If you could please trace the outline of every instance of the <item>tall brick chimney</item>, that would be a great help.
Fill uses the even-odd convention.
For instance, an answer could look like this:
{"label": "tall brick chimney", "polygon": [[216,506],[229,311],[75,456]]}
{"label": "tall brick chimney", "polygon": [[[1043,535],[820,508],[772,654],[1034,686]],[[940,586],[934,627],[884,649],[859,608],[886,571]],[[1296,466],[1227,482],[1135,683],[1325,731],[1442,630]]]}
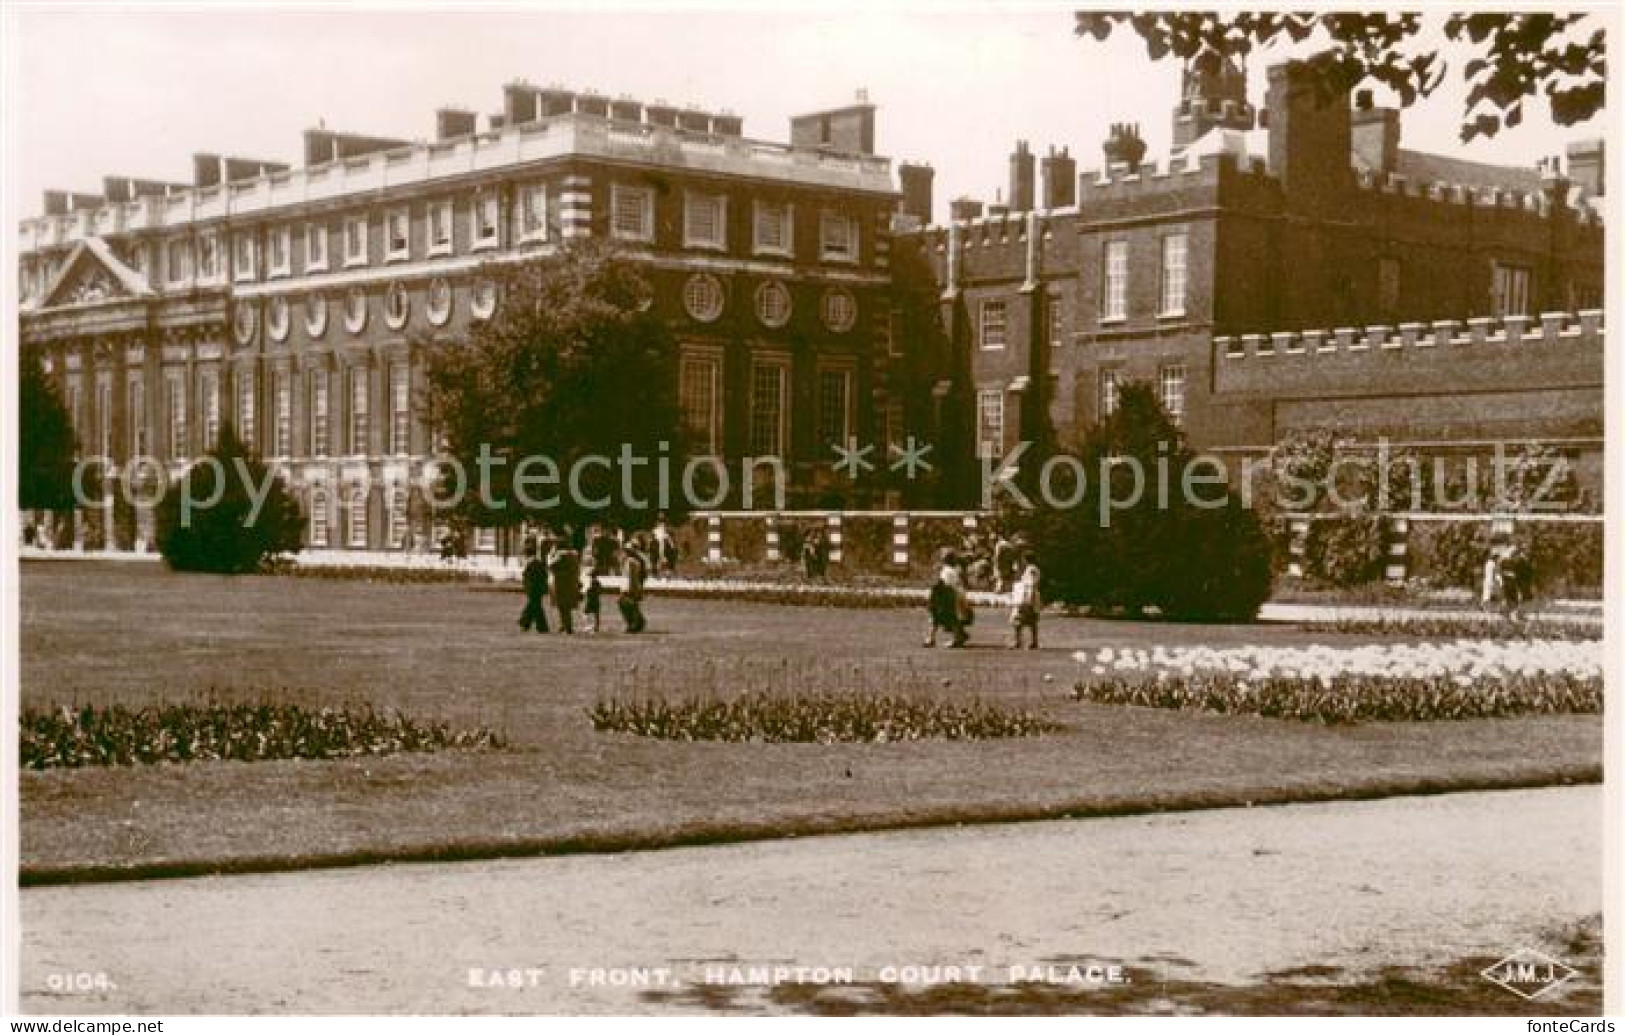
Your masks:
{"label": "tall brick chimney", "polygon": [[961,197],[950,202],[950,217],[952,221],[957,222],[980,218],[983,212],[983,202],[967,197]]}
{"label": "tall brick chimney", "polygon": [[1370,90],[1361,90],[1357,95],[1351,123],[1351,144],[1353,152],[1367,168],[1389,174],[1396,171],[1401,129],[1400,117],[1398,109],[1374,107]]}
{"label": "tall brick chimney", "polygon": [[1077,177],[1076,162],[1069,154],[1065,146],[1058,151],[1051,145],[1048,153],[1040,162],[1041,197],[1043,209],[1055,209],[1073,206],[1076,202]]}
{"label": "tall brick chimney", "polygon": [[1281,180],[1288,208],[1329,208],[1338,204],[1352,186],[1352,134],[1349,97],[1346,92],[1322,100],[1318,95],[1307,63],[1292,61],[1270,67],[1267,99],[1270,172]]}
{"label": "tall brick chimney", "polygon": [[902,197],[900,205],[902,213],[917,220],[920,225],[930,225],[932,221],[933,201],[934,169],[929,164],[903,162],[897,167]]}
{"label": "tall brick chimney", "polygon": [[1102,146],[1108,168],[1115,166],[1126,166],[1130,172],[1136,171],[1144,157],[1147,147],[1140,135],[1138,124],[1116,123],[1111,126],[1109,136]]}
{"label": "tall brick chimney", "polygon": [[1034,206],[1035,161],[1026,140],[1017,140],[1015,149],[1009,157],[1009,177],[1008,204],[1009,210],[1016,212],[1024,212],[1032,210]]}
{"label": "tall brick chimney", "polygon": [[1580,187],[1587,195],[1597,197],[1605,196],[1604,140],[1599,138],[1570,143],[1567,148],[1568,175],[1572,183]]}

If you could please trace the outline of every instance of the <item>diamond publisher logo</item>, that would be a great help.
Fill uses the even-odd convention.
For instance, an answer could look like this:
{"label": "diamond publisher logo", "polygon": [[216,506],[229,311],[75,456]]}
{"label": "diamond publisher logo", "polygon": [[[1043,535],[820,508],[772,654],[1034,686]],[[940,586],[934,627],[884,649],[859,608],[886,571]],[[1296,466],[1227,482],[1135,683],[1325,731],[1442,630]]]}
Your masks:
{"label": "diamond publisher logo", "polygon": [[1482,976],[1487,980],[1523,998],[1532,1000],[1544,995],[1568,981],[1578,973],[1575,969],[1541,952],[1527,948],[1520,949],[1482,971]]}

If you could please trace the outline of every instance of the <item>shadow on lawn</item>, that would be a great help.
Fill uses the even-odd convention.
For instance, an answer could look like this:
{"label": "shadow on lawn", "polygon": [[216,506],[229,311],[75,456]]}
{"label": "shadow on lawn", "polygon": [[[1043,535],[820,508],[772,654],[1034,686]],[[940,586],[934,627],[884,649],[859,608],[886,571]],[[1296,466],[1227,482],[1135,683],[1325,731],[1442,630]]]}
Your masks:
{"label": "shadow on lawn", "polygon": [[[1066,1015],[1417,1016],[1599,1016],[1602,1008],[1600,917],[1591,917],[1564,936],[1550,940],[1557,956],[1580,971],[1574,979],[1535,999],[1526,1000],[1489,982],[1481,972],[1498,960],[1492,957],[1467,957],[1441,968],[1385,967],[1371,974],[1352,975],[1337,966],[1312,965],[1268,973],[1255,985],[1225,985],[1157,973],[1192,964],[1166,957],[1143,960],[1160,967],[1127,966],[1125,984],[1084,987],[1045,983],[985,984],[951,983],[928,987],[874,982],[839,985],[785,984],[768,988],[699,984],[683,990],[651,990],[642,994],[646,1002],[685,1011],[724,1013],[789,1013],[822,1016],[1062,1016]],[[1045,961],[1065,965],[1071,959]]]}

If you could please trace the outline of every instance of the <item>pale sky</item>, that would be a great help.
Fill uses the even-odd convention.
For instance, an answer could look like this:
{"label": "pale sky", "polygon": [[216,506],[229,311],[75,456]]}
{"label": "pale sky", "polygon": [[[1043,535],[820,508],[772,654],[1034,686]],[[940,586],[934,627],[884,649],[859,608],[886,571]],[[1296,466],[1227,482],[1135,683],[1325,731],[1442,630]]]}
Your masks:
{"label": "pale sky", "polygon": [[[1179,72],[1177,61],[1149,62],[1138,37],[1121,28],[1107,45],[1073,36],[1073,6],[973,4],[922,6],[875,0],[861,5],[715,9],[365,10],[333,8],[169,9],[35,7],[18,12],[15,196],[19,216],[37,215],[46,187],[99,192],[101,175],[116,174],[189,182],[194,150],[300,163],[301,131],[323,119],[330,128],[411,139],[431,137],[435,107],[450,104],[500,112],[502,83],[515,78],[741,113],[748,137],[785,141],[789,116],[851,101],[861,87],[878,109],[877,151],[896,160],[926,160],[936,168],[937,219],[945,217],[947,198],[967,194],[989,200],[1007,181],[1007,155],[1018,137],[1040,155],[1051,145],[1069,145],[1083,171],[1100,165],[1100,145],[1112,121],[1138,121],[1154,156],[1166,152]],[[1521,128],[1464,148],[1456,139],[1461,91],[1448,86],[1405,114],[1404,146],[1527,166],[1573,139],[1604,135],[1603,118],[1564,131],[1534,111]],[[1265,68],[1283,55],[1256,53],[1250,68],[1251,101],[1262,106]]]}

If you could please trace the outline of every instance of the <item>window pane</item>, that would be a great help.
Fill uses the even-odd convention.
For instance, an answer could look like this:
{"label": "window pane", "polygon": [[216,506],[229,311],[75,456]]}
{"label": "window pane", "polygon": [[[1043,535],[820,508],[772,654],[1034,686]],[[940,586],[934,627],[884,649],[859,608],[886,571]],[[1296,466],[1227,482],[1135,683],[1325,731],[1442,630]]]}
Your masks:
{"label": "window pane", "polygon": [[851,381],[851,372],[842,370],[827,370],[819,372],[818,424],[820,441],[827,445],[834,444],[845,446],[851,433],[849,425],[849,405]]}
{"label": "window pane", "polygon": [[762,363],[753,368],[751,400],[751,446],[753,454],[760,456],[776,456],[782,454],[783,444],[782,440],[786,368],[776,364]]}
{"label": "window pane", "polygon": [[[1160,310],[1165,316],[1184,313],[1187,282],[1187,238],[1184,233],[1165,236],[1162,243],[1162,269]],[[1126,265],[1125,261],[1125,284],[1126,280]]]}
{"label": "window pane", "polygon": [[1001,389],[979,390],[978,397],[978,457],[997,458],[1003,454],[1004,424],[1003,393]]}
{"label": "window pane", "polygon": [[1103,304],[1102,315],[1103,319],[1122,319],[1126,314],[1127,264],[1127,241],[1108,241],[1105,247]]}
{"label": "window pane", "polygon": [[685,426],[693,438],[695,448],[706,454],[715,454],[717,450],[718,414],[718,385],[720,370],[718,361],[708,357],[685,357],[682,362],[680,381],[680,398]]}

